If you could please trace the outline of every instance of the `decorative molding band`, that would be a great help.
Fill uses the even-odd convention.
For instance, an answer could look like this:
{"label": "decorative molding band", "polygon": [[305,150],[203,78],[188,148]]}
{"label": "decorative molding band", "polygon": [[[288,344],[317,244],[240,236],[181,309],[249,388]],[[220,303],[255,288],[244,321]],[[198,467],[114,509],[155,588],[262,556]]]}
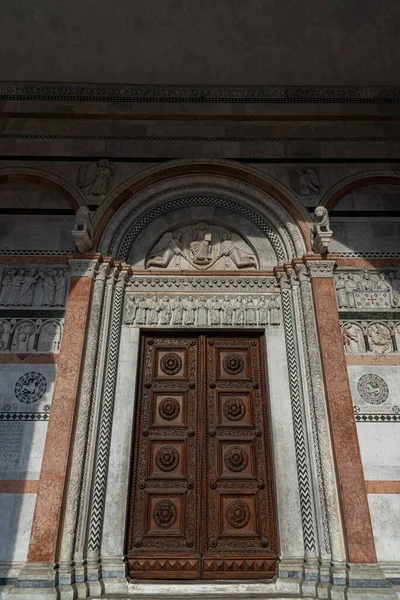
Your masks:
{"label": "decorative molding band", "polygon": [[11,422],[20,421],[48,421],[49,417],[49,412],[26,412],[22,413],[18,412],[0,412],[0,421],[7,421]]}
{"label": "decorative molding band", "polygon": [[70,254],[75,250],[59,250],[37,249],[0,249],[0,256],[64,256]]}
{"label": "decorative molding band", "polygon": [[133,291],[137,293],[160,292],[170,293],[175,292],[184,292],[201,293],[205,292],[218,293],[232,293],[251,294],[264,292],[265,293],[280,293],[276,277],[272,274],[268,276],[264,275],[251,275],[247,277],[234,275],[215,275],[212,271],[208,271],[206,274],[189,276],[183,275],[176,275],[170,272],[162,276],[157,275],[153,275],[148,271],[145,276],[135,275],[131,277],[127,286],[127,291]]}
{"label": "decorative molding band", "polygon": [[69,262],[71,268],[70,277],[93,277],[98,269],[99,264],[99,260],[85,259],[71,259],[67,262]]}
{"label": "decorative molding band", "polygon": [[289,382],[292,411],[292,415],[295,443],[295,447],[300,497],[300,503],[302,520],[305,551],[307,556],[313,556],[316,550],[316,542],[314,528],[313,501],[312,501],[307,446],[305,436],[305,428],[300,387],[300,380],[293,319],[293,314],[291,293],[289,289],[281,289],[287,359],[289,376]]}
{"label": "decorative molding band", "polygon": [[302,143],[309,142],[324,143],[328,142],[333,143],[400,143],[400,136],[160,136],[150,136],[99,134],[66,134],[34,133],[4,133],[0,135],[0,139],[5,140],[72,140],[95,141],[106,141],[150,142],[180,142],[227,143],[231,142],[272,143]]}
{"label": "decorative molding band", "polygon": [[114,293],[106,369],[103,395],[102,400],[100,424],[96,459],[93,492],[90,515],[88,549],[88,556],[93,557],[98,557],[100,549],[103,520],[104,503],[105,497],[113,415],[120,339],[125,281],[127,274],[123,272],[119,274]]}
{"label": "decorative molding band", "polygon": [[400,414],[355,414],[355,421],[363,423],[374,423],[383,422],[381,423],[390,422],[400,422]]}
{"label": "decorative molding band", "polygon": [[138,85],[85,84],[24,83],[3,82],[0,86],[0,100],[35,100],[58,101],[118,102],[181,103],[185,102],[206,103],[368,103],[396,103],[400,101],[400,87],[376,86],[367,87],[333,86],[173,86]]}
{"label": "decorative molding band", "polygon": [[340,258],[400,258],[400,253],[394,252],[366,252],[362,253],[354,252],[342,252],[339,254]]}

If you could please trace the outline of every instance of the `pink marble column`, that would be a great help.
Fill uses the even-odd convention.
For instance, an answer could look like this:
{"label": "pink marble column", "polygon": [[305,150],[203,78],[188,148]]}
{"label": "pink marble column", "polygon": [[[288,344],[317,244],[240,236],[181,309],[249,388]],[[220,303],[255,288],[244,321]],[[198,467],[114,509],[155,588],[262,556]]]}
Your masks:
{"label": "pink marble column", "polygon": [[[28,555],[28,563],[51,563],[55,561],[66,479],[75,411],[88,317],[92,285],[93,280],[91,276],[73,276],[71,280],[70,291],[66,310],[64,332],[59,356],[57,374],[43,458]],[[80,261],[90,263],[94,261]]]}
{"label": "pink marble column", "polygon": [[333,278],[333,272],[336,256],[326,258],[308,257],[305,260],[311,274],[312,288],[315,306],[317,325],[332,439],[342,512],[342,516],[348,559],[352,563],[376,563],[376,555],[360,452],[354,415],[346,362],[340,331],[340,325]]}

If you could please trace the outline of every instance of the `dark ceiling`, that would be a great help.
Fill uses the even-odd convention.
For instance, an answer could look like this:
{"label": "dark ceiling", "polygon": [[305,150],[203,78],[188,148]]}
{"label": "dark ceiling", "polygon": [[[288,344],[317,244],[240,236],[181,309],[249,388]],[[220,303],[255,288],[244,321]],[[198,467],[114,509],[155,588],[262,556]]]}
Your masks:
{"label": "dark ceiling", "polygon": [[177,84],[276,85],[398,85],[400,81],[400,4],[399,0],[304,0],[168,0],[43,0],[37,3],[30,0],[2,0],[0,27],[1,53],[0,80],[29,81]]}

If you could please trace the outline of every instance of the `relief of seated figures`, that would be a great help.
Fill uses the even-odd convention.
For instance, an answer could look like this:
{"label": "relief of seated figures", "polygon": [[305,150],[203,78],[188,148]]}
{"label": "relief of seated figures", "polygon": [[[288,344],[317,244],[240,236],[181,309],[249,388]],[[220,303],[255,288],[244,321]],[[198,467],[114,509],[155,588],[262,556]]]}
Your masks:
{"label": "relief of seated figures", "polygon": [[213,269],[218,270],[259,269],[259,264],[255,253],[248,243],[238,234],[221,227],[209,224],[201,221],[194,225],[190,225],[171,231],[166,232],[158,241],[150,252],[146,264],[146,268],[176,270],[192,269],[201,270]]}

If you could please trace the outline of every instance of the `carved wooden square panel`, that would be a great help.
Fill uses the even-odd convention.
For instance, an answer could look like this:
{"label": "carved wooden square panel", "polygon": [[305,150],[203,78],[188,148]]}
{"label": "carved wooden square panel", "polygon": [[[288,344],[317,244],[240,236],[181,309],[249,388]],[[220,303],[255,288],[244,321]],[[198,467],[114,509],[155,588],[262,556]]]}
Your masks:
{"label": "carved wooden square panel", "polygon": [[247,380],[251,377],[248,348],[227,347],[229,348],[217,348],[218,359],[217,360],[217,378],[221,380]]}
{"label": "carved wooden square panel", "polygon": [[217,440],[218,448],[218,479],[248,480],[256,478],[255,471],[255,459],[252,440],[247,441],[239,440],[235,441],[231,440]]}
{"label": "carved wooden square panel", "polygon": [[252,427],[253,425],[252,403],[251,392],[238,392],[219,392],[218,397],[218,425],[225,427]]}
{"label": "carved wooden square panel", "polygon": [[154,377],[157,379],[183,379],[187,377],[187,351],[183,348],[157,348],[156,353],[155,370]]}
{"label": "carved wooden square panel", "polygon": [[148,502],[147,529],[146,536],[165,536],[169,537],[174,536],[183,536],[185,505],[185,499],[183,494],[154,494],[148,494]]}
{"label": "carved wooden square panel", "polygon": [[151,444],[149,468],[149,477],[161,479],[180,479],[185,477],[187,469],[186,466],[186,459],[185,442],[165,439],[160,440],[152,439]]}
{"label": "carved wooden square panel", "polygon": [[152,408],[153,412],[152,417],[152,425],[162,427],[185,427],[187,422],[187,406],[188,404],[185,392],[178,393],[172,391],[170,392],[154,392],[152,396]]}
{"label": "carved wooden square panel", "polygon": [[221,537],[259,537],[257,523],[256,500],[254,494],[243,494],[234,493],[230,494],[220,494],[220,509]]}

